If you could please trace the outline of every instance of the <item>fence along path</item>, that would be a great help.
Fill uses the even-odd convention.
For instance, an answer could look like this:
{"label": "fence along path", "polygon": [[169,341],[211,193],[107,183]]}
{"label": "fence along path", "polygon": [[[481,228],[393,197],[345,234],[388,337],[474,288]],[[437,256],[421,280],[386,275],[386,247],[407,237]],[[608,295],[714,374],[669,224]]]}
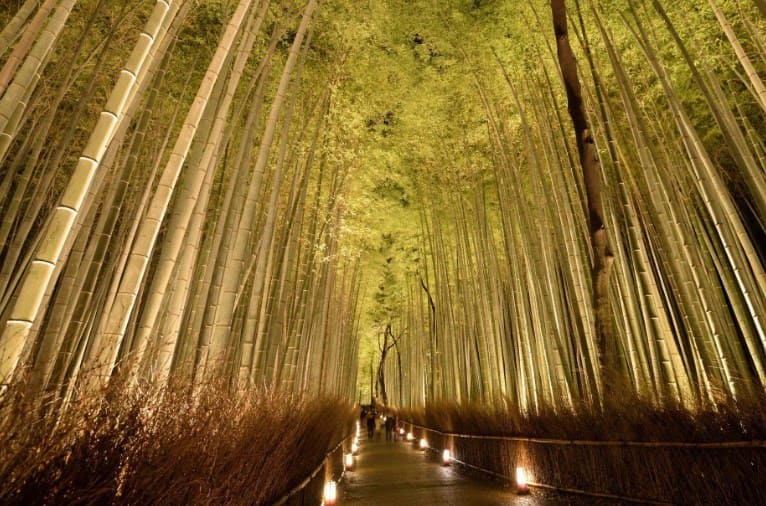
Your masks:
{"label": "fence along path", "polygon": [[352,505],[361,506],[410,505],[425,506],[462,505],[476,505],[491,506],[551,504],[549,492],[532,491],[530,495],[518,496],[509,488],[486,481],[471,479],[453,468],[441,465],[433,453],[423,452],[402,441],[386,442],[381,430],[369,441],[363,434],[354,468],[346,473],[340,488],[337,506]]}
{"label": "fence along path", "polygon": [[[567,497],[580,496],[583,500],[649,504],[695,503],[699,501],[720,504],[762,504],[761,470],[766,442],[762,440],[713,442],[582,440],[465,434],[442,431],[406,421],[405,426],[410,428],[416,436],[425,435],[433,444],[470,454],[467,460],[478,460],[480,464],[458,461],[464,466],[503,480],[514,480],[504,472],[505,467],[536,461],[532,474],[540,473],[547,476],[548,483],[529,480],[528,485],[537,489],[555,491]],[[712,467],[740,470],[723,484],[713,476]],[[492,441],[501,445],[491,450],[474,446],[480,440]],[[619,480],[612,480],[613,475],[607,471],[616,467],[621,470]],[[498,458],[487,458],[487,451]]]}
{"label": "fence along path", "polygon": [[553,445],[576,446],[598,446],[672,448],[766,448],[766,441],[762,440],[712,442],[685,442],[663,441],[633,441],[611,440],[583,440],[525,437],[515,436],[501,436],[466,434],[450,432],[445,432],[406,421],[408,426],[443,436],[464,439],[494,440]]}

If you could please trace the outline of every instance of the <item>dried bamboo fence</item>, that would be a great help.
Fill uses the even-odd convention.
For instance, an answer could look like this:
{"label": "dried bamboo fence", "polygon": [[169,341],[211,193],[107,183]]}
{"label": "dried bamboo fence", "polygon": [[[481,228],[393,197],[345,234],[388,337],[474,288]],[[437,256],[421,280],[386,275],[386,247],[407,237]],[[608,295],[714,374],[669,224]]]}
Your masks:
{"label": "dried bamboo fence", "polygon": [[572,440],[467,434],[445,432],[406,421],[417,438],[426,437],[429,447],[438,450],[449,449],[456,463],[511,483],[515,467],[524,467],[529,474],[529,486],[625,502],[660,504],[766,504],[766,441],[739,441],[710,443]]}
{"label": "dried bamboo fence", "polygon": [[346,444],[354,437],[355,432],[351,432],[323,457],[319,465],[302,481],[273,504],[277,506],[283,506],[316,505],[318,499],[322,497],[324,483],[328,480],[337,478],[338,483],[342,480],[345,473],[343,462],[343,454],[350,450],[350,444]]}

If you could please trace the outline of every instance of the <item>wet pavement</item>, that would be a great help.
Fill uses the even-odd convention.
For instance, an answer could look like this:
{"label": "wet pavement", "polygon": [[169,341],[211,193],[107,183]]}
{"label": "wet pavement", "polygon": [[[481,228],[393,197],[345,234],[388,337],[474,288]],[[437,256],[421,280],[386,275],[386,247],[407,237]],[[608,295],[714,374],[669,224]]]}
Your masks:
{"label": "wet pavement", "polygon": [[488,480],[482,480],[467,476],[451,466],[442,466],[433,454],[428,456],[404,442],[385,442],[377,433],[373,440],[367,440],[363,435],[360,439],[360,448],[353,470],[346,473],[339,490],[338,505],[401,506],[438,506],[456,505],[517,506],[577,504],[576,499],[533,489],[529,495],[516,495],[512,489]]}

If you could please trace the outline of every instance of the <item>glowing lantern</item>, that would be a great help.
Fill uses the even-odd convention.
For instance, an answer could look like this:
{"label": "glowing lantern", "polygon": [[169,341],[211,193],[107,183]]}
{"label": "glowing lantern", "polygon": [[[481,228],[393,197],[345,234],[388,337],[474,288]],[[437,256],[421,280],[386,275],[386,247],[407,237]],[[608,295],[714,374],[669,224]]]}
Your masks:
{"label": "glowing lantern", "polygon": [[521,467],[516,467],[516,492],[519,494],[525,494],[529,492],[528,477],[525,469]]}
{"label": "glowing lantern", "polygon": [[359,447],[357,442],[355,440],[352,444],[351,449],[352,455],[354,455],[358,453],[358,451]]}
{"label": "glowing lantern", "polygon": [[406,435],[405,434],[405,432],[404,428],[400,428],[399,430],[399,434],[402,436]]}
{"label": "glowing lantern", "polygon": [[449,449],[444,449],[443,452],[442,457],[442,461],[444,465],[449,465],[451,460],[451,453]]}
{"label": "glowing lantern", "polygon": [[344,464],[346,470],[350,470],[352,469],[354,464],[353,453],[349,453],[345,455]]}
{"label": "glowing lantern", "polygon": [[427,447],[427,441],[425,438],[421,438],[419,445],[419,446],[421,450],[425,450]]}
{"label": "glowing lantern", "polygon": [[412,432],[408,432],[406,436],[406,440],[408,441],[412,441],[414,438]]}
{"label": "glowing lantern", "polygon": [[325,505],[335,505],[337,500],[337,484],[333,481],[329,481],[325,483],[323,496]]}

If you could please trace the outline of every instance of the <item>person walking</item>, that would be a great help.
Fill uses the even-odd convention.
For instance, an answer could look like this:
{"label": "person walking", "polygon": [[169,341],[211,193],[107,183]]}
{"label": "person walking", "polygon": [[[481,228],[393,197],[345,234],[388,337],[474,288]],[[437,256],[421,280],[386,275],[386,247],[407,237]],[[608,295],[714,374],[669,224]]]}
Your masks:
{"label": "person walking", "polygon": [[395,418],[389,414],[386,418],[385,422],[386,442],[393,441],[393,432],[395,424]]}
{"label": "person walking", "polygon": [[375,414],[373,410],[368,410],[367,417],[366,421],[368,434],[368,439],[372,439],[374,435],[375,429]]}

